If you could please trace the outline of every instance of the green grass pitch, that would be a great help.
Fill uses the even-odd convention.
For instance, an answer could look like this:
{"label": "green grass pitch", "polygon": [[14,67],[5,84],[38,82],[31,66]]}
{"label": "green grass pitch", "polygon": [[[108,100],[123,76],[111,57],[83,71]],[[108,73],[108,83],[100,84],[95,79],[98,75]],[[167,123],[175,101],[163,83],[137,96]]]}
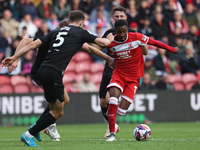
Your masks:
{"label": "green grass pitch", "polygon": [[107,124],[92,124],[70,125],[57,125],[57,128],[61,136],[61,142],[52,142],[49,137],[42,132],[40,133],[44,141],[40,142],[36,141],[36,144],[41,145],[38,147],[29,147],[20,142],[20,138],[21,134],[27,130],[29,126],[11,127],[0,127],[0,150],[25,150],[29,149],[48,150],[141,150],[200,150],[200,122],[190,122],[186,123],[156,123],[148,124],[152,131],[152,135],[149,141],[136,141],[133,137],[133,130],[137,124],[119,124],[121,129],[117,136],[117,141],[113,142],[106,142],[104,138],[104,134],[107,128]]}

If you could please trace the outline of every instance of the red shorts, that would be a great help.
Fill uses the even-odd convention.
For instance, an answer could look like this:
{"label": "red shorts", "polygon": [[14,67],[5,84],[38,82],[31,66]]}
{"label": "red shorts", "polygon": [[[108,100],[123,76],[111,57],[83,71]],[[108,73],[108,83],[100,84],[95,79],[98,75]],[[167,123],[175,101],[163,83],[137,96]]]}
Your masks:
{"label": "red shorts", "polygon": [[113,73],[112,78],[108,86],[107,85],[107,90],[111,87],[116,87],[120,89],[122,93],[122,95],[121,95],[123,99],[124,99],[130,103],[132,103],[133,100],[138,88],[140,82],[140,78],[134,80],[130,80],[116,73]]}

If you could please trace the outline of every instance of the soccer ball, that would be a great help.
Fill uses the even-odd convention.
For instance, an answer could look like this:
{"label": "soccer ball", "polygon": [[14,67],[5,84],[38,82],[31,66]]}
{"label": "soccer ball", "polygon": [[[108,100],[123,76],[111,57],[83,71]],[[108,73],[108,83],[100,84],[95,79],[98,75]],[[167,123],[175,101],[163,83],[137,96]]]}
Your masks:
{"label": "soccer ball", "polygon": [[143,124],[140,124],[136,126],[133,132],[133,134],[136,140],[139,141],[146,141],[150,138],[151,134],[151,130],[147,125]]}

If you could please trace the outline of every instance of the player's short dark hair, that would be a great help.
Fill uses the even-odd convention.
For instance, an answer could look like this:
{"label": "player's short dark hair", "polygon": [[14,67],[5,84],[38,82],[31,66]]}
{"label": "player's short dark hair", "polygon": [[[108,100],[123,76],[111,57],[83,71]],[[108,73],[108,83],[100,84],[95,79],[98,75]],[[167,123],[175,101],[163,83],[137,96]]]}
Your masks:
{"label": "player's short dark hair", "polygon": [[113,14],[117,11],[124,12],[126,15],[126,9],[124,7],[118,6],[119,7],[115,7],[113,10]]}
{"label": "player's short dark hair", "polygon": [[69,14],[69,22],[76,22],[83,21],[85,18],[84,13],[80,10],[72,10],[74,11],[70,11]]}
{"label": "player's short dark hair", "polygon": [[128,25],[127,21],[126,21],[122,19],[118,20],[117,20],[114,25],[115,29],[118,27],[120,27],[124,26],[128,27]]}
{"label": "player's short dark hair", "polygon": [[68,25],[68,21],[66,20],[62,20],[61,22],[60,20],[59,27],[60,28],[61,28]]}

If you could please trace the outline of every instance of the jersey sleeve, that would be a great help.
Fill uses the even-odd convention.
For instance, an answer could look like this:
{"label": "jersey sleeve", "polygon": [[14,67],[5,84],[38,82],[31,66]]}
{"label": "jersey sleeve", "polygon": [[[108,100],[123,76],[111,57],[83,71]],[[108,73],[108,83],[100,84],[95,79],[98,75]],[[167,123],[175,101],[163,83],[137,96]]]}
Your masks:
{"label": "jersey sleeve", "polygon": [[52,32],[49,33],[45,36],[37,38],[40,39],[42,41],[42,45],[44,45],[48,43],[50,43],[51,35]]}
{"label": "jersey sleeve", "polygon": [[135,32],[138,42],[139,40],[139,45],[145,46],[148,42],[149,38],[148,36],[142,34],[137,32],[136,34]]}
{"label": "jersey sleeve", "polygon": [[98,37],[88,32],[87,30],[83,30],[82,33],[82,39],[84,42],[95,43],[95,39]]}

